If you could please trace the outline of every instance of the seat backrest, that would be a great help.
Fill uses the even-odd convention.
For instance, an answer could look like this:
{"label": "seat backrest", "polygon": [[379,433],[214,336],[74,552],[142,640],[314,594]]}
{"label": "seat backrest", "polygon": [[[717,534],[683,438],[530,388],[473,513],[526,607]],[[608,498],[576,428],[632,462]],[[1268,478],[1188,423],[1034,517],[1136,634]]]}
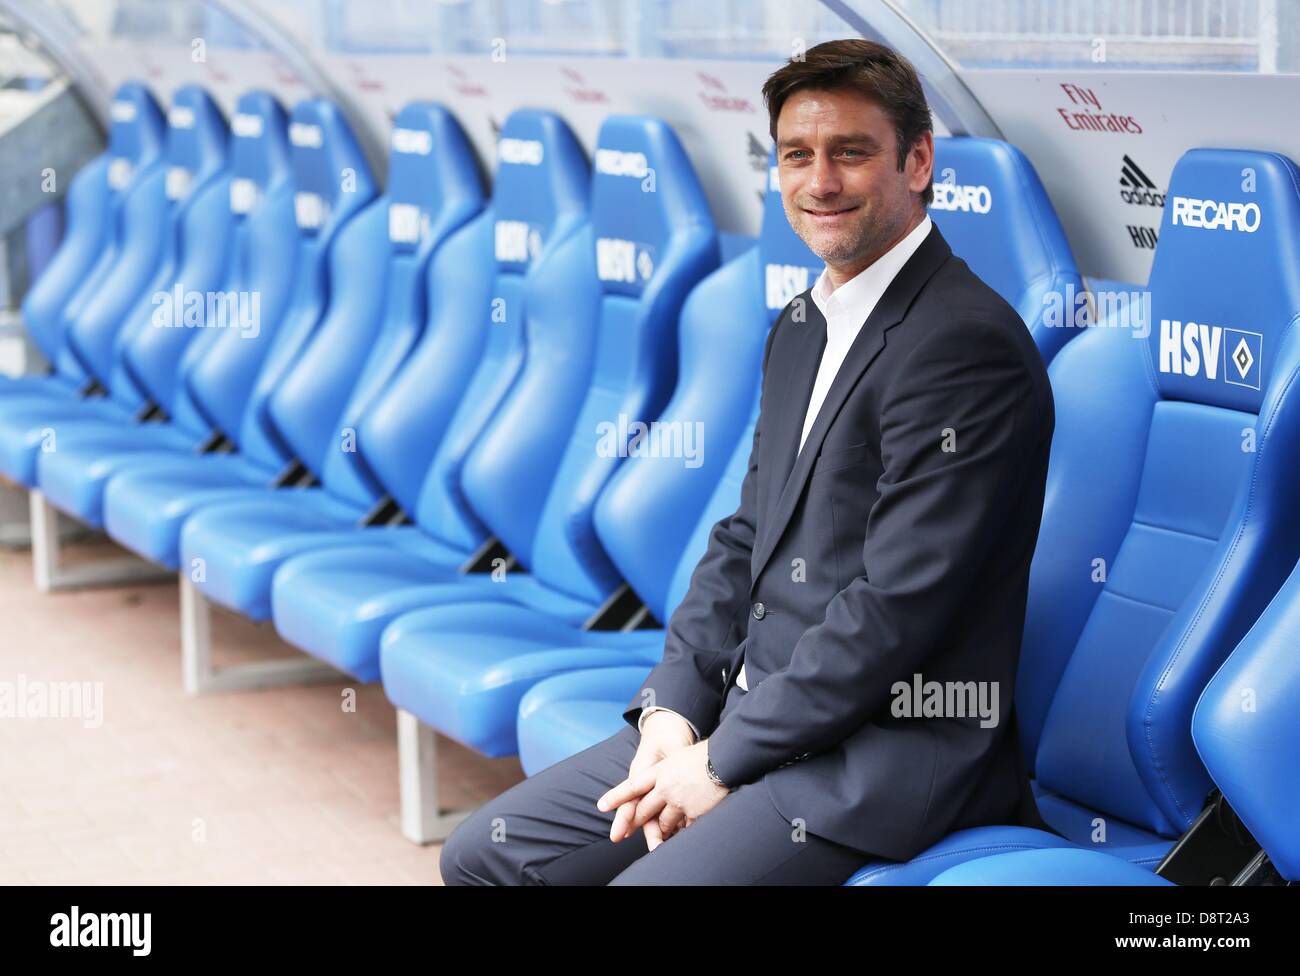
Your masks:
{"label": "seat backrest", "polygon": [[[554,114],[523,109],[512,114],[501,129],[489,207],[448,239],[433,257],[427,273],[428,311],[425,333],[387,392],[360,422],[359,440],[365,460],[392,497],[424,530],[455,551],[468,553],[482,543],[488,532],[469,507],[461,490],[461,469],[474,442],[515,381],[524,358],[525,276],[532,265],[553,260],[557,245],[585,225],[589,179],[588,163],[572,131]],[[528,250],[530,232],[535,231],[535,253]]]}
{"label": "seat backrest", "polygon": [[63,203],[63,234],[51,258],[23,297],[21,308],[24,325],[30,339],[51,367],[56,367],[63,340],[63,309],[98,258],[106,235],[109,192],[107,174],[111,161],[110,154],[105,152],[82,167],[69,183]]}
{"label": "seat backrest", "polygon": [[[170,222],[161,259],[153,280],[128,314],[116,340],[117,360],[110,388],[114,397],[128,403],[135,392],[175,417],[180,361],[190,346],[207,342],[206,300],[209,292],[220,286],[231,258],[232,230],[228,204],[230,182],[229,133],[225,119],[211,95],[195,85],[178,89],[168,114],[166,197],[171,201]],[[181,417],[188,429],[194,421],[192,414]]]}
{"label": "seat backrest", "polygon": [[[219,107],[201,87],[187,84],[176,91],[168,116],[163,155],[164,166],[143,178],[140,190],[129,195],[123,217],[124,231],[118,258],[99,298],[88,304],[69,329],[68,344],[88,373],[100,381],[116,400],[131,408],[139,405],[146,397],[125,367],[124,350],[131,339],[150,324],[157,306],[153,298],[172,288],[181,256],[182,227],[200,191],[225,174],[227,128]],[[193,333],[181,333],[182,341]]]}
{"label": "seat backrest", "polygon": [[50,365],[74,369],[73,380],[86,375],[64,349],[67,312],[78,294],[92,295],[82,287],[93,277],[98,278],[107,262],[106,252],[117,247],[117,217],[123,193],[134,184],[130,180],[160,160],[164,135],[161,111],[143,84],[128,82],[117,89],[110,111],[107,149],[84,166],[70,182],[64,205],[66,230],[53,257],[22,299],[22,316],[32,340]]}
{"label": "seat backrest", "polygon": [[[646,424],[661,412],[675,385],[678,317],[688,291],[717,264],[717,236],[704,194],[689,160],[672,130],[662,120],[638,116],[612,116],[603,123],[598,137],[591,184],[591,237],[584,267],[574,265],[589,287],[594,278],[596,294],[570,293],[562,278],[545,283],[537,300],[529,293],[529,325],[545,323],[548,316],[569,312],[579,299],[595,305],[594,331],[585,340],[593,353],[589,368],[580,372],[567,368],[578,360],[570,350],[541,353],[535,364],[527,360],[516,392],[466,465],[466,492],[474,509],[539,581],[571,597],[598,603],[618,586],[620,578],[596,538],[592,514],[597,497],[626,454],[637,423]],[[509,480],[547,488],[540,511],[533,502],[521,510],[513,485],[505,491],[495,471],[504,452],[518,453],[518,444],[536,440],[546,449],[508,464]]]}
{"label": "seat backrest", "polygon": [[268,411],[283,441],[334,496],[368,508],[385,492],[360,453],[358,428],[378,395],[383,393],[423,330],[426,316],[425,276],[430,257],[452,233],[481,209],[484,193],[470,144],[453,116],[440,105],[424,102],[407,105],[394,120],[387,191],[342,232],[331,260],[330,302],[325,316],[299,360],[269,401]]}
{"label": "seat backrest", "polygon": [[92,264],[69,282],[74,290],[61,308],[58,328],[43,330],[47,337],[44,352],[53,354],[57,373],[82,381],[92,375],[73,343],[73,331],[79,327],[112,332],[151,273],[161,243],[166,202],[161,192],[165,178],[163,155],[165,135],[164,114],[145,85],[130,81],[117,89],[111,107],[103,232]]}
{"label": "seat backrest", "polygon": [[1191,737],[1215,784],[1286,881],[1300,882],[1300,779],[1296,775],[1296,744],[1300,739],[1300,656],[1294,651],[1300,636],[1300,572],[1293,572],[1269,606],[1205,688],[1193,713]]}
{"label": "seat backrest", "polygon": [[[685,593],[674,591],[679,567],[684,566],[687,578],[707,547],[707,528],[739,505],[739,483],[720,500],[726,510],[711,519],[697,549],[687,544],[696,536],[699,520],[747,428],[752,430],[761,376],[762,356],[769,329],[792,298],[811,287],[824,266],[795,233],[785,217],[775,163],[770,161],[760,234],[755,245],[710,275],[692,291],[681,312],[678,382],[671,401],[656,422],[669,439],[692,449],[672,456],[630,456],[597,502],[596,525],[600,540],[620,573],[655,616],[663,622]],[[740,458],[747,463],[750,437],[744,437]]]}
{"label": "seat backrest", "polygon": [[1056,429],[1038,546],[1033,564],[1017,694],[1022,738],[1042,785],[1070,800],[1169,837],[1181,832],[1200,810],[1211,783],[1190,739],[1191,715],[1197,695],[1285,578],[1300,553],[1300,466],[1300,403],[1290,388],[1300,370],[1300,341],[1294,328],[1300,308],[1300,186],[1293,163],[1273,153],[1204,149],[1187,152],[1174,170],[1149,286],[1149,313],[1091,328],[1063,348],[1049,368],[1056,402]]}
{"label": "seat backrest", "polygon": [[[290,113],[288,136],[293,198],[293,220],[296,228],[291,293],[282,315],[275,321],[264,315],[255,335],[238,332],[228,341],[217,343],[188,376],[189,392],[209,424],[232,440],[250,463],[274,471],[290,460],[290,452],[275,432],[265,406],[317,325],[329,300],[327,260],[341,229],[375,197],[375,185],[358,142],[338,108],[326,99],[313,97],[299,102]],[[247,268],[242,272],[248,282],[265,281],[266,275],[261,268]],[[278,207],[267,216],[281,216]]]}
{"label": "seat backrest", "polygon": [[[178,426],[199,436],[212,429],[192,395],[188,378],[208,356],[216,357],[221,344],[249,341],[259,335],[262,321],[276,322],[283,313],[290,294],[297,237],[294,229],[292,179],[288,160],[287,115],[278,100],[268,92],[254,90],[241,95],[231,122],[230,176],[225,200],[213,199],[212,206],[221,210],[221,220],[227,227],[225,255],[190,252],[194,268],[180,276],[180,282],[211,281],[212,292],[205,297],[203,334],[189,343],[161,393],[171,392],[169,401],[156,396]],[[145,353],[138,341],[129,351],[128,364],[133,366]]]}
{"label": "seat backrest", "polygon": [[1084,286],[1065,233],[1035,169],[1020,150],[1001,140],[969,137],[940,137],[935,139],[934,198],[929,211],[956,255],[1021,314],[1046,363],[1077,331],[1074,327],[1076,302],[1083,303]]}
{"label": "seat backrest", "polygon": [[[288,137],[288,115],[273,94],[254,89],[241,96],[231,123],[231,174],[228,207],[233,227],[223,293],[234,296],[239,308],[228,317],[228,327],[214,329],[185,350],[170,410],[177,422],[194,431],[229,430],[222,425],[240,416],[266,345],[258,345],[263,330],[272,331],[285,315],[292,293],[301,234],[294,217],[294,182]],[[204,403],[194,391],[224,385],[227,401]]]}

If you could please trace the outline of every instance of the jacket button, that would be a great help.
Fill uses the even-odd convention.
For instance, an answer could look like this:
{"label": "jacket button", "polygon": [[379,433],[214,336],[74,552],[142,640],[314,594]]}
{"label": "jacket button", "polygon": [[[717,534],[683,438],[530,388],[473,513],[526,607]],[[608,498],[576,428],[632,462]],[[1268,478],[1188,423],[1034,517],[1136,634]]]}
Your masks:
{"label": "jacket button", "polygon": [[752,615],[755,620],[762,620],[766,613],[766,607],[762,602],[758,602],[753,605],[752,611]]}

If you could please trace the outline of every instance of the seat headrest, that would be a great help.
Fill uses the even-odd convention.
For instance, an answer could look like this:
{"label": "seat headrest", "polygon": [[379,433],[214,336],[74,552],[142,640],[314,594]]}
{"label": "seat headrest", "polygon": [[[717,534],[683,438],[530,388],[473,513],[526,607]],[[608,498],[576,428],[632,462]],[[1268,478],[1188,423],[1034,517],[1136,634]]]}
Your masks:
{"label": "seat headrest", "polygon": [[233,175],[230,191],[232,213],[243,214],[249,213],[267,190],[289,177],[286,113],[276,97],[263,90],[253,90],[243,94],[238,101],[235,114],[231,121],[231,167]]}
{"label": "seat headrest", "polygon": [[773,322],[785,306],[796,296],[814,285],[825,265],[795,233],[785,213],[780,190],[778,169],[774,150],[770,155],[767,185],[764,195],[764,209],[758,242],[760,265],[764,276],[765,304],[770,318]]}
{"label": "seat headrest", "polygon": [[497,146],[497,161],[492,192],[492,206],[495,217],[495,253],[499,271],[525,273],[532,259],[538,255],[560,217],[585,215],[588,211],[589,167],[586,156],[571,129],[556,113],[540,110],[522,109],[511,113],[502,127]]}
{"label": "seat headrest", "polygon": [[1052,204],[1032,164],[1017,148],[999,140],[970,137],[935,137],[934,198],[928,211],[955,254],[965,260],[975,273],[1023,315],[1037,316],[1039,309],[1020,308],[1027,290],[1036,282],[1057,279],[1079,280],[1078,270],[1068,242]]}
{"label": "seat headrest", "polygon": [[471,147],[459,123],[443,106],[429,102],[416,102],[404,107],[395,119],[390,142],[388,192],[389,200],[389,240],[396,251],[415,251],[430,235],[432,222],[451,200],[481,200],[482,190]]}
{"label": "seat headrest", "polygon": [[712,227],[711,211],[694,169],[672,128],[658,118],[630,115],[616,115],[608,117],[600,129],[593,165],[591,213],[596,242],[598,275],[605,293],[639,296],[660,262],[671,237],[694,226]]}
{"label": "seat headrest", "polygon": [[136,82],[126,82],[117,89],[110,107],[110,123],[108,141],[108,152],[110,159],[107,177],[110,189],[119,190],[125,187],[136,170],[157,160],[163,150],[165,123],[161,109],[151,93],[144,85]]}
{"label": "seat headrest", "polygon": [[1300,183],[1294,162],[1279,153],[1197,148],[1182,155],[1171,177],[1148,288],[1150,295],[1150,329],[1146,339],[1157,386],[1162,396],[1258,413],[1269,383],[1282,336],[1300,311]]}
{"label": "seat headrest", "polygon": [[341,208],[345,194],[363,202],[373,197],[375,186],[370,169],[351,128],[336,105],[324,98],[314,97],[299,102],[291,112],[289,126],[290,162],[295,183],[295,217],[300,231],[307,234],[316,234],[330,222],[336,210],[344,209],[349,213],[356,207]]}
{"label": "seat headrest", "polygon": [[166,192],[169,199],[178,200],[186,196],[192,186],[202,183],[209,175],[225,166],[228,146],[228,128],[223,114],[217,104],[205,90],[196,85],[184,85],[176,91],[167,115],[166,157],[168,165]]}

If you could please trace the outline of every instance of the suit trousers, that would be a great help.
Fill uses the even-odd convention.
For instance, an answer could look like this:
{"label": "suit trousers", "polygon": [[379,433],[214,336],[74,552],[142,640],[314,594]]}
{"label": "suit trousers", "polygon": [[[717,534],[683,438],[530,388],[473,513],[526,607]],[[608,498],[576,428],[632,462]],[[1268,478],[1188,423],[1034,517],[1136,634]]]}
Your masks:
{"label": "suit trousers", "polygon": [[[714,808],[649,853],[643,831],[615,844],[608,835],[616,811],[602,812],[595,807],[598,797],[624,779],[639,742],[640,733],[629,725],[607,739],[532,776],[480,807],[455,829],[443,846],[440,863],[444,883],[490,885],[541,884],[624,885],[841,884],[873,856],[800,830],[778,812],[762,779],[733,790]],[[723,716],[747,693],[733,684],[722,707]]]}

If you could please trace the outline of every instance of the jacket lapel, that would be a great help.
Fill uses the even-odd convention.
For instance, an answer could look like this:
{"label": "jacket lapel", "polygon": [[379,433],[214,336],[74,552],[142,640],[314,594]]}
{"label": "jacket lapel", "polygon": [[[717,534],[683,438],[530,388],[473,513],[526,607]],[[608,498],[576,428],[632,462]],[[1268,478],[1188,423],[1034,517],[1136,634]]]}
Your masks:
{"label": "jacket lapel", "polygon": [[[885,347],[887,331],[901,321],[922,287],[952,252],[936,225],[890,284],[855,339],[829,390],[801,452],[798,442],[825,340],[825,325],[822,319],[822,340],[811,359],[811,372],[805,388],[792,384],[780,427],[783,439],[778,441],[784,451],[780,459],[793,458],[793,466],[786,465],[774,473],[768,485],[784,484],[778,501],[755,547],[751,562],[752,582],[756,582],[786,528],[806,484],[821,446],[836,416],[862,375]],[[797,368],[805,372],[809,366],[801,359]],[[792,382],[803,374],[791,371]],[[806,341],[802,346],[806,348],[816,344]],[[784,477],[784,482],[774,480],[779,476]]]}
{"label": "jacket lapel", "polygon": [[785,484],[795,463],[807,407],[819,368],[826,341],[826,322],[808,292],[803,297],[805,304],[805,321],[791,326],[795,330],[807,330],[782,364],[782,397],[777,401],[790,407],[775,415],[770,442],[773,446],[765,460],[770,463],[764,476],[769,492],[776,492]]}

